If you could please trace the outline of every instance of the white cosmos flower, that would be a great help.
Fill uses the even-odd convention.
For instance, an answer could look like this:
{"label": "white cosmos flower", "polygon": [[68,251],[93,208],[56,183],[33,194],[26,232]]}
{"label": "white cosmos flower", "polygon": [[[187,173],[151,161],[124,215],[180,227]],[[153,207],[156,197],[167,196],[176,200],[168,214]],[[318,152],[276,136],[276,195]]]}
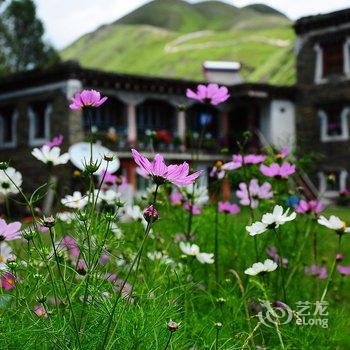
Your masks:
{"label": "white cosmos flower", "polygon": [[320,216],[319,220],[318,218],[318,223],[328,228],[333,230],[338,231],[350,232],[350,228],[346,226],[346,223],[336,216],[332,215],[331,215],[329,219],[325,218],[324,216]]}
{"label": "white cosmos flower", "polygon": [[72,212],[65,211],[67,212],[58,212],[56,216],[58,219],[69,224],[75,219],[76,215]]}
{"label": "white cosmos flower", "polygon": [[51,148],[49,146],[45,145],[40,149],[38,148],[33,149],[32,154],[33,156],[44,163],[48,165],[57,166],[55,165],[66,164],[69,160],[70,158],[68,153],[65,153],[61,155],[60,154],[61,151],[59,147],[55,147]]}
{"label": "white cosmos flower", "polygon": [[105,202],[109,205],[114,205],[117,200],[119,200],[120,196],[120,193],[112,189],[109,189],[105,191],[96,189],[94,192],[95,200],[97,197],[97,203],[104,202]]}
{"label": "white cosmos flower", "polygon": [[180,242],[179,246],[181,250],[184,254],[196,257],[199,262],[203,264],[205,263],[210,264],[214,263],[214,254],[210,253],[201,253],[200,250],[199,246],[195,244],[186,243],[184,242]]}
{"label": "white cosmos flower", "polygon": [[214,254],[210,253],[200,253],[196,255],[197,260],[201,263],[203,264],[207,263],[208,264],[213,264],[214,262]]}
{"label": "white cosmos flower", "polygon": [[289,208],[287,209],[285,213],[283,213],[283,207],[278,205],[276,205],[272,213],[267,213],[263,215],[262,219],[262,223],[268,226],[269,226],[273,225],[275,229],[287,222],[290,221],[294,220],[296,218],[296,214],[297,213],[293,212],[289,215]]}
{"label": "white cosmos flower", "polygon": [[266,272],[270,272],[276,270],[278,266],[275,262],[269,259],[266,259],[263,263],[261,262],[254,263],[251,268],[246,269],[244,273],[249,275],[253,276]]}
{"label": "white cosmos flower", "polygon": [[255,222],[250,226],[246,226],[246,230],[248,231],[249,235],[254,236],[262,233],[266,231],[268,226],[261,222]]}
{"label": "white cosmos flower", "polygon": [[[0,172],[0,196],[6,196],[19,193],[19,190],[16,188],[21,188],[22,182],[23,182],[22,178],[22,174],[12,167],[8,167],[6,171],[2,170]],[[9,180],[11,179],[12,181]]]}
{"label": "white cosmos flower", "polygon": [[110,230],[114,233],[117,239],[120,239],[123,235],[123,234],[119,226],[114,222],[112,222],[110,226]]}
{"label": "white cosmos flower", "polygon": [[136,205],[132,206],[127,206],[125,210],[125,215],[127,219],[132,220],[134,221],[143,219],[143,213],[140,207]]}
{"label": "white cosmos flower", "polygon": [[61,199],[61,202],[64,206],[75,209],[83,209],[88,203],[88,198],[87,196],[83,196],[80,191],[76,191],[72,194],[74,195],[66,195],[65,198]]}
{"label": "white cosmos flower", "polygon": [[7,259],[13,258],[12,250],[9,245],[4,242],[1,243],[0,258],[0,271],[7,270],[7,267],[6,262],[9,260]]}
{"label": "white cosmos flower", "polygon": [[179,188],[180,191],[187,200],[189,201],[193,198],[193,203],[198,206],[200,207],[207,203],[209,200],[209,195],[208,190],[206,186],[201,186],[197,184],[193,185],[193,184],[185,186]]}

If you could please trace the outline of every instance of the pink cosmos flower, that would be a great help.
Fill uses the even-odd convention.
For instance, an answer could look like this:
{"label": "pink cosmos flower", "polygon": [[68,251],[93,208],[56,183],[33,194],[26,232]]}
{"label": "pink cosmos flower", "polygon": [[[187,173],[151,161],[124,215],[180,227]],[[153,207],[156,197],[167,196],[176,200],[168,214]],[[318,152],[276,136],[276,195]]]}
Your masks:
{"label": "pink cosmos flower", "polygon": [[175,191],[177,192],[172,192],[170,196],[170,202],[174,205],[181,205],[182,201],[183,201],[183,197],[182,193]]}
{"label": "pink cosmos flower", "polygon": [[185,162],[179,165],[171,165],[167,166],[164,161],[164,157],[157,153],[152,162],[152,164],[149,160],[134,149],[132,149],[132,153],[136,164],[146,173],[153,178],[156,184],[160,185],[166,182],[169,182],[179,186],[184,186],[192,184],[197,178],[201,175],[202,171],[198,171],[190,175],[189,172],[189,165]]}
{"label": "pink cosmos flower", "polygon": [[183,204],[183,208],[188,211],[191,212],[192,210],[192,214],[195,215],[200,215],[201,213],[201,208],[195,205],[191,205],[191,204],[187,202]]}
{"label": "pink cosmos flower", "polygon": [[80,110],[85,107],[98,107],[102,105],[107,99],[107,97],[105,97],[101,98],[101,93],[95,90],[84,90],[81,92],[76,94],[72,100],[72,101],[69,107],[73,110]]}
{"label": "pink cosmos flower", "polygon": [[78,257],[80,253],[80,249],[78,248],[76,240],[72,237],[70,236],[66,236],[62,238],[61,243],[62,245],[66,247],[74,259]]}
{"label": "pink cosmos flower", "polygon": [[219,212],[226,213],[224,214],[229,214],[233,215],[236,214],[240,212],[240,208],[237,204],[226,201],[227,202],[218,202],[218,208]]}
{"label": "pink cosmos flower", "polygon": [[211,83],[207,86],[201,84],[197,86],[197,91],[195,92],[190,89],[187,89],[186,95],[188,98],[203,102],[204,103],[209,103],[213,105],[218,105],[226,101],[230,96],[227,87],[223,86],[219,87],[218,84]]}
{"label": "pink cosmos flower", "polygon": [[76,271],[77,269],[78,274],[83,276],[86,275],[87,270],[87,266],[84,260],[83,259],[79,259],[76,266]]}
{"label": "pink cosmos flower", "polygon": [[52,140],[47,142],[45,145],[50,147],[51,148],[60,146],[63,143],[64,137],[63,135],[57,135],[59,136],[55,136]]}
{"label": "pink cosmos flower", "polygon": [[319,266],[314,264],[308,267],[307,265],[304,269],[304,272],[305,274],[313,276],[319,279],[326,279],[328,276],[328,272],[326,267],[324,266]]}
{"label": "pink cosmos flower", "polygon": [[320,202],[316,200],[304,201],[306,200],[300,200],[300,201],[296,207],[295,210],[297,213],[306,214],[310,213],[317,214],[323,211],[324,207],[324,205]]}
{"label": "pink cosmos flower", "polygon": [[109,261],[109,256],[106,254],[102,254],[99,260],[99,264],[103,266],[107,264]]}
{"label": "pink cosmos flower", "polygon": [[[266,249],[266,252],[269,257],[277,263],[279,263],[281,258],[279,255],[275,246],[271,246]],[[288,259],[282,257],[282,264],[287,267],[289,262]]]}
{"label": "pink cosmos flower", "polygon": [[45,309],[40,305],[38,305],[34,307],[34,311],[37,316],[47,318],[48,316],[48,315]]}
{"label": "pink cosmos flower", "polygon": [[13,289],[17,283],[15,276],[9,273],[3,273],[1,279],[1,284],[2,288],[8,291]]}
{"label": "pink cosmos flower", "polygon": [[340,252],[336,254],[336,261],[339,262],[343,261],[344,257],[344,254]]}
{"label": "pink cosmos flower", "polygon": [[249,154],[245,156],[239,155],[234,155],[233,154],[232,161],[224,164],[222,168],[225,170],[234,170],[239,168],[243,166],[243,164],[246,165],[258,164],[263,162],[266,158],[266,155],[261,155]]}
{"label": "pink cosmos flower", "polygon": [[287,162],[286,162],[281,165],[274,163],[269,166],[263,164],[260,166],[260,170],[262,174],[269,177],[282,178],[288,178],[288,176],[294,174],[296,170],[296,169],[295,165],[293,165]]}
{"label": "pink cosmos flower", "polygon": [[[243,182],[239,184],[239,190],[236,191],[236,195],[240,200],[240,204],[246,206],[250,206],[254,209],[258,207],[260,199],[269,199],[273,197],[273,194],[271,184],[267,182],[263,183],[260,187],[257,179],[251,179],[249,186],[249,193],[248,190],[247,184]],[[250,198],[248,197],[250,193]]]}
{"label": "pink cosmos flower", "polygon": [[276,156],[277,159],[283,159],[287,157],[290,153],[290,151],[289,147],[286,146],[284,147],[280,150]]}
{"label": "pink cosmos flower", "polygon": [[211,170],[209,174],[209,177],[218,179],[219,180],[223,179],[225,176],[225,170],[222,169],[223,164],[221,162],[220,166],[215,165]]}
{"label": "pink cosmos flower", "polygon": [[337,269],[340,274],[344,276],[349,276],[350,274],[350,266],[347,266],[337,265]]}
{"label": "pink cosmos flower", "polygon": [[112,185],[116,183],[117,176],[109,172],[104,169],[102,169],[101,173],[99,175],[101,182],[103,178],[103,182],[109,185]]}
{"label": "pink cosmos flower", "polygon": [[8,224],[2,219],[0,219],[0,242],[3,241],[8,241],[15,240],[21,238],[20,227],[21,229],[21,223],[19,222],[15,222]]}
{"label": "pink cosmos flower", "polygon": [[143,168],[138,166],[137,168],[136,166],[136,173],[142,177],[148,179],[150,178],[150,176],[148,172]]}

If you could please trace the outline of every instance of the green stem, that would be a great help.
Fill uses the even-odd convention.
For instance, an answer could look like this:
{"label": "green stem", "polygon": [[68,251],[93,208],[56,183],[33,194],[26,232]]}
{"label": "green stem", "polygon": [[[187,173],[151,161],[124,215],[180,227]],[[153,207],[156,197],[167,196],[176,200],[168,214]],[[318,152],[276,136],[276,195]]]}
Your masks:
{"label": "green stem", "polygon": [[170,344],[173,334],[173,332],[170,332],[167,342],[164,348],[164,350],[167,350]]}
{"label": "green stem", "polygon": [[281,238],[278,230],[276,229],[274,229],[276,237],[276,243],[278,251],[279,259],[279,268],[282,280],[282,288],[283,292],[284,302],[287,303],[287,297],[285,283],[285,274],[283,264],[283,260]]}
{"label": "green stem", "polygon": [[[121,286],[119,290],[115,301],[113,305],[111,315],[110,313],[109,319],[106,330],[105,329],[105,334],[101,349],[108,348],[110,340],[112,339],[116,331],[116,325],[112,332],[110,339],[107,344],[109,336],[109,331],[111,326],[118,302],[122,294],[124,288],[132,272],[135,265],[138,261],[139,257],[142,253],[144,246],[149,234],[153,221],[153,214],[151,217],[147,225],[141,245],[135,257]],[[159,185],[157,185],[154,195],[153,204],[153,208],[155,208],[155,204],[156,202]],[[137,277],[137,270],[135,273],[135,282]],[[131,290],[130,294],[133,292]]]}
{"label": "green stem", "polygon": [[216,282],[218,285],[219,281],[219,250],[218,241],[219,221],[219,214],[218,203],[216,203],[215,220],[215,230],[214,247],[214,251],[215,257],[214,261],[215,267],[215,274]]}
{"label": "green stem", "polygon": [[341,242],[342,236],[343,235],[339,234],[338,246],[338,250],[336,251],[335,256],[331,269],[331,271],[327,280],[327,282],[321,297],[320,302],[322,303],[324,300],[328,291],[330,285],[337,261],[336,256],[338,254],[336,253],[341,251]]}
{"label": "green stem", "polygon": [[76,330],[76,335],[79,347],[81,350],[81,344],[79,335],[79,331],[74,313],[69,294],[65,281],[64,277],[62,273],[56,247],[53,234],[52,228],[50,226],[49,230],[51,242],[53,249],[57,267],[58,269],[59,275],[61,279],[65,292],[68,303],[73,321],[75,330]]}

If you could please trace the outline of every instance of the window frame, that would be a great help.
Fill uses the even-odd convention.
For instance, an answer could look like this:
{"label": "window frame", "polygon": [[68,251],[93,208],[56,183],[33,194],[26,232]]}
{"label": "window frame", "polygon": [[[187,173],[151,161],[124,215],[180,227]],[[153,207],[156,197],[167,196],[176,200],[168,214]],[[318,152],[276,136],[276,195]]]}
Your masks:
{"label": "window frame", "polygon": [[19,114],[17,109],[15,107],[11,115],[11,127],[12,141],[10,142],[5,142],[4,139],[4,131],[3,126],[4,128],[3,116],[0,109],[0,149],[8,149],[15,148],[17,145],[17,122]]}
{"label": "window frame", "polygon": [[349,129],[348,116],[350,113],[350,107],[343,107],[340,114],[341,126],[342,131],[341,135],[329,135],[328,132],[328,115],[326,109],[322,108],[321,107],[318,111],[318,117],[319,117],[321,121],[320,132],[320,136],[321,142],[332,142],[347,141],[349,138]]}
{"label": "window frame", "polygon": [[[324,76],[324,51],[321,43],[316,43],[314,46],[314,50],[316,53],[315,67],[314,82],[317,84],[327,83],[332,75],[328,76]],[[350,37],[345,37],[343,43],[343,69],[339,79],[350,79]]]}
{"label": "window frame", "polygon": [[42,138],[36,138],[35,135],[35,124],[36,114],[31,106],[28,107],[29,130],[29,145],[32,146],[41,146],[45,144],[50,138],[50,134],[51,124],[50,126],[52,111],[53,111],[52,104],[48,102],[46,105],[44,116],[44,124],[45,122],[44,131],[44,137]]}

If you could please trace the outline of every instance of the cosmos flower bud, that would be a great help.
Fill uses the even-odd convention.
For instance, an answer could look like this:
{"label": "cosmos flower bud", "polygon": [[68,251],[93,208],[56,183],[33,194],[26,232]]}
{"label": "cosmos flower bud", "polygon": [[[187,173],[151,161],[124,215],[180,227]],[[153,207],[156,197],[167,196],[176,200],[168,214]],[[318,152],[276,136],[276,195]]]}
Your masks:
{"label": "cosmos flower bud", "polygon": [[33,230],[28,230],[24,232],[23,233],[23,238],[27,240],[28,242],[32,240],[33,240],[33,239],[35,236],[36,232]]}
{"label": "cosmos flower bud", "polygon": [[91,163],[85,164],[85,167],[84,172],[91,175],[97,172],[100,166],[101,165],[96,162],[95,163]]}
{"label": "cosmos flower bud", "polygon": [[48,216],[50,217],[44,217],[43,222],[43,226],[47,227],[48,228],[52,228],[55,224],[55,220],[53,216]]}
{"label": "cosmos flower bud", "polygon": [[43,304],[45,303],[47,299],[46,296],[42,296],[37,299],[38,303]]}
{"label": "cosmos flower bud", "polygon": [[79,212],[78,213],[78,219],[83,222],[87,221],[88,220],[88,216],[86,212],[81,212],[83,211]]}
{"label": "cosmos flower bud", "polygon": [[155,222],[159,219],[159,215],[157,211],[153,206],[154,205],[149,205],[144,212],[144,217],[147,222]]}
{"label": "cosmos flower bud", "polygon": [[216,300],[219,305],[222,305],[226,303],[226,299],[221,297],[220,298],[216,298],[218,299]]}
{"label": "cosmos flower bud", "polygon": [[180,325],[180,324],[171,320],[167,323],[167,327],[170,332],[174,332],[178,330]]}
{"label": "cosmos flower bud", "polygon": [[336,254],[336,261],[339,262],[343,261],[344,257],[344,254],[340,252]]}
{"label": "cosmos flower bud", "polygon": [[104,159],[106,162],[110,162],[113,161],[114,157],[114,155],[110,153],[104,155]]}
{"label": "cosmos flower bud", "polygon": [[221,322],[215,322],[214,325],[215,328],[219,330],[220,329],[224,326],[223,325]]}
{"label": "cosmos flower bud", "polygon": [[0,161],[0,170],[7,170],[9,166],[9,162],[2,161],[1,163]]}
{"label": "cosmos flower bud", "polygon": [[180,105],[177,105],[177,110],[180,111],[185,111],[186,109],[186,105],[182,104],[178,104]]}

